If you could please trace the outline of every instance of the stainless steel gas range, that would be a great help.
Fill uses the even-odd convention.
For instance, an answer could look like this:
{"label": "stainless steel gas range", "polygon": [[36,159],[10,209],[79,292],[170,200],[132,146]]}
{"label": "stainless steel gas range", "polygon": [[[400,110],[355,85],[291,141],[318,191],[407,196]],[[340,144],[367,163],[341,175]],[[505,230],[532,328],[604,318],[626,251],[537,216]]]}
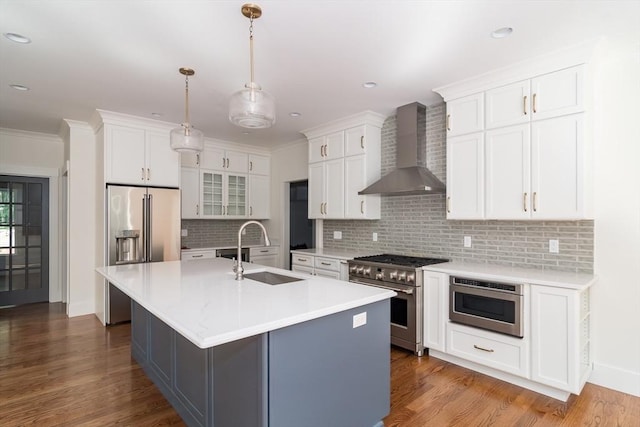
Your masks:
{"label": "stainless steel gas range", "polygon": [[422,356],[424,350],[423,341],[423,293],[422,284],[423,276],[421,268],[427,265],[448,262],[448,259],[426,258],[387,254],[359,257],[349,261],[349,281],[388,289],[395,291],[398,295],[391,299],[391,344],[413,351],[417,356]]}

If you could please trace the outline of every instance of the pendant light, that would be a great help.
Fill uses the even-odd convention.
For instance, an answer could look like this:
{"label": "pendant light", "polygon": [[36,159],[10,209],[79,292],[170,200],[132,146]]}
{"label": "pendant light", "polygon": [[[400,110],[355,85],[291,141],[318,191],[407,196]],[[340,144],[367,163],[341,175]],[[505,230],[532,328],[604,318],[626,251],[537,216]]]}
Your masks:
{"label": "pendant light", "polygon": [[262,15],[262,10],[258,5],[252,4],[244,4],[241,9],[242,14],[250,20],[249,34],[250,50],[250,82],[245,84],[245,88],[233,94],[230,100],[229,107],[229,120],[235,125],[246,128],[270,128],[275,122],[275,100],[270,94],[264,91],[254,80],[253,41],[253,21]]}
{"label": "pendant light", "polygon": [[195,75],[195,70],[188,68],[180,68],[179,73],[185,76],[185,119],[181,126],[170,131],[170,145],[173,150],[179,152],[201,152],[204,147],[204,137],[203,133],[191,125],[189,117],[189,105],[188,82],[188,77]]}

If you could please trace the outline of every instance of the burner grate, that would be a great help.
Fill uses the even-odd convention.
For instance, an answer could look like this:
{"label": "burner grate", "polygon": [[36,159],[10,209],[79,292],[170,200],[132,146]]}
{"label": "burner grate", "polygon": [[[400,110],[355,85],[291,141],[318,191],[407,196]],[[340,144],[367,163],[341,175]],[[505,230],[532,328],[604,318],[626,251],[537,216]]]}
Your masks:
{"label": "burner grate", "polygon": [[361,261],[402,266],[418,268],[423,266],[447,262],[450,260],[444,259],[432,258],[418,257],[390,254],[379,254],[381,255],[367,256],[354,258],[354,261]]}

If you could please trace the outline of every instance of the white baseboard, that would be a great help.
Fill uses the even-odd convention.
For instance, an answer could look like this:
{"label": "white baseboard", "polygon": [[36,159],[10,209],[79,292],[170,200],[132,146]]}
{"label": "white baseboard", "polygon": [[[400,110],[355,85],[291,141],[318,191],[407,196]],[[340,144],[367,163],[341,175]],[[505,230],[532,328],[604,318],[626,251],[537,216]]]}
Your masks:
{"label": "white baseboard", "polygon": [[640,372],[634,372],[594,362],[594,367],[588,382],[618,391],[640,397]]}
{"label": "white baseboard", "polygon": [[80,301],[82,302],[70,303],[68,305],[68,317],[73,317],[90,314],[95,314],[95,303],[92,301]]}

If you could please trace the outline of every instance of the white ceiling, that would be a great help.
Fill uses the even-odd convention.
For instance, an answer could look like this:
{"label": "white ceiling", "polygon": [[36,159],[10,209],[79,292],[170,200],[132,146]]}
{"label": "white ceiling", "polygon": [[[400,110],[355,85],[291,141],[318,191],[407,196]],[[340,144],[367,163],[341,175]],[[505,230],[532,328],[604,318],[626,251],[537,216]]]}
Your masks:
{"label": "white ceiling", "polygon": [[[300,130],[366,110],[392,116],[396,107],[415,101],[428,105],[442,101],[431,89],[497,68],[604,35],[628,32],[640,38],[640,0],[579,1],[469,0],[465,1],[351,0],[258,0],[264,15],[254,23],[256,82],[276,97],[277,123],[272,129],[248,131],[229,124],[227,117],[228,98],[249,80],[248,20],[239,13],[243,1],[165,0],[0,0],[0,33],[15,32],[33,39],[30,44],[18,44],[0,36],[0,127],[57,134],[62,118],[87,121],[97,108],[151,118],[151,113],[162,113],[160,120],[181,123],[184,111],[184,78],[177,69],[185,66],[197,70],[190,80],[191,122],[209,137],[249,144],[274,146],[301,138]],[[515,28],[512,37],[493,40],[488,33],[505,25]],[[15,91],[8,84],[22,84],[32,89],[26,92]],[[375,89],[363,89],[362,82],[377,81]],[[293,110],[302,114],[298,119],[288,116]]]}

